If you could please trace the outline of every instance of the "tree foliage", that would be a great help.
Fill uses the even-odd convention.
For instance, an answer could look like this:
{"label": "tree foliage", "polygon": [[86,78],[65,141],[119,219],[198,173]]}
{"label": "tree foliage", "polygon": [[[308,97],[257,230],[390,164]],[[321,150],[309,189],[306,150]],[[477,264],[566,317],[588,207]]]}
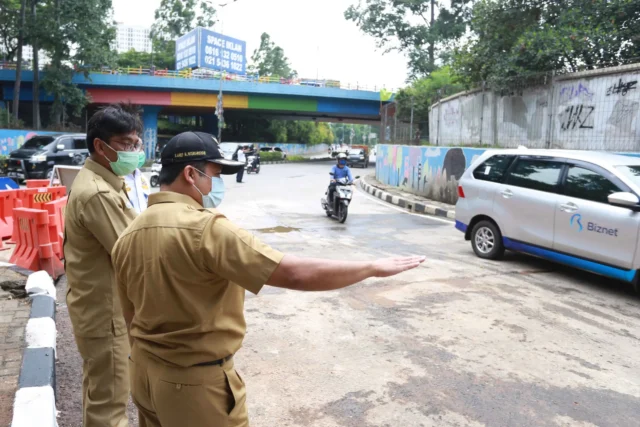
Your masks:
{"label": "tree foliage", "polygon": [[140,52],[132,49],[126,52],[123,52],[118,55],[117,65],[120,67],[124,67],[139,68],[137,67],[150,68],[154,65],[156,69],[171,69],[175,68],[175,52],[167,52],[163,51],[150,53],[146,52]]}
{"label": "tree foliage", "polygon": [[448,48],[460,38],[465,32],[470,11],[469,6],[472,0],[452,0],[449,8],[434,0],[360,0],[360,4],[349,7],[344,14],[346,19],[355,22],[363,32],[376,38],[379,47],[389,50],[396,50],[406,53],[410,59],[408,65],[411,77],[415,78],[427,75],[436,68],[436,59],[439,57],[444,59],[448,57]]}
{"label": "tree foliage", "polygon": [[291,68],[288,58],[285,55],[283,49],[275,44],[267,33],[261,34],[261,42],[259,48],[255,50],[251,58],[252,63],[249,67],[249,72],[253,73],[257,73],[261,76],[271,76],[287,78],[293,78],[297,76],[297,72]]}
{"label": "tree foliage", "polygon": [[39,11],[37,17],[38,22],[34,26],[38,34],[30,35],[38,38],[40,48],[51,58],[51,62],[44,68],[45,74],[42,83],[43,88],[54,97],[52,108],[52,120],[55,125],[60,125],[67,107],[72,114],[78,114],[88,101],[82,90],[72,83],[73,74],[76,69],[84,70],[87,76],[90,68],[115,64],[115,55],[111,49],[111,44],[115,37],[115,28],[109,18],[111,14],[111,0],[43,0],[38,3]]}
{"label": "tree foliage", "polygon": [[[152,27],[151,35],[153,50],[153,55],[149,58],[141,56],[137,59],[147,59],[160,69],[175,69],[175,40],[199,26],[206,28],[213,27],[216,21],[216,12],[213,2],[208,0],[162,0],[160,5],[155,12],[155,21]],[[123,64],[132,59],[133,55],[120,54]]]}
{"label": "tree foliage", "polygon": [[17,51],[20,16],[21,0],[0,0],[0,55],[4,60],[13,61]]}
{"label": "tree foliage", "polygon": [[553,71],[568,72],[623,64],[640,58],[640,3],[636,0],[614,0],[604,1],[582,0],[569,0],[561,2],[551,2],[547,0],[482,0],[474,6],[470,27],[473,33],[472,39],[456,52],[453,67],[455,73],[468,85],[478,84],[487,80],[492,88],[508,87],[513,82]]}

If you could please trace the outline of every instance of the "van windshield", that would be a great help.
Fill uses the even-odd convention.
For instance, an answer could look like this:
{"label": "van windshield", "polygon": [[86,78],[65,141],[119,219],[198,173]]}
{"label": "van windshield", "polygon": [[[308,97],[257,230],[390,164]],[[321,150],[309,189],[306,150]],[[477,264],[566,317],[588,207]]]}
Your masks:
{"label": "van windshield", "polygon": [[615,166],[619,171],[633,182],[636,186],[640,187],[640,165],[619,165]]}
{"label": "van windshield", "polygon": [[32,138],[25,142],[21,148],[38,150],[42,149],[54,141],[55,137],[45,136],[37,136]]}

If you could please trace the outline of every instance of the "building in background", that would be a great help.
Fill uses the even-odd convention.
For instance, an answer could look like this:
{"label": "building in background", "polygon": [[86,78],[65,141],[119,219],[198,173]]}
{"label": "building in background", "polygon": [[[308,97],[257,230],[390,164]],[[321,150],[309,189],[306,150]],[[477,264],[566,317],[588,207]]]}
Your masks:
{"label": "building in background", "polygon": [[[23,45],[23,53],[22,57],[24,62],[23,65],[26,69],[30,69],[32,65],[33,55],[33,48],[29,45]],[[39,59],[39,68],[42,68],[43,65],[50,63],[50,58],[43,50],[39,50],[38,61]]]}
{"label": "building in background", "polygon": [[132,49],[139,52],[144,52],[151,53],[152,49],[152,44],[150,35],[151,29],[143,27],[137,26],[126,25],[122,23],[117,23],[117,33],[115,43],[116,44],[115,48],[118,53],[126,52]]}

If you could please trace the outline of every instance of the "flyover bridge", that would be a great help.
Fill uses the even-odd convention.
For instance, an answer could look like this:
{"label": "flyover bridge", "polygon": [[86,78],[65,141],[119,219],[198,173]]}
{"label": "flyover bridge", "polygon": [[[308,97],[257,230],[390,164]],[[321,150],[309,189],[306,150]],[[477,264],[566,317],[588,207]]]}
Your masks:
{"label": "flyover bridge", "polygon": [[[158,114],[193,115],[203,115],[206,130],[216,135],[218,126],[215,114],[219,91],[222,85],[224,117],[256,117],[355,123],[379,123],[382,106],[391,100],[392,96],[390,92],[357,86],[341,86],[339,82],[322,80],[298,79],[292,80],[226,75],[203,70],[187,71],[146,70],[137,68],[104,70],[97,72],[75,74],[73,81],[90,96],[92,105],[101,105],[116,102],[130,102],[141,106],[143,110],[144,138],[148,154],[154,154],[157,138]],[[0,69],[0,82],[4,102],[12,101],[15,78],[15,69]],[[22,71],[20,100],[29,102],[33,100],[33,71]],[[39,98],[42,103],[52,102],[52,98],[40,89]]]}

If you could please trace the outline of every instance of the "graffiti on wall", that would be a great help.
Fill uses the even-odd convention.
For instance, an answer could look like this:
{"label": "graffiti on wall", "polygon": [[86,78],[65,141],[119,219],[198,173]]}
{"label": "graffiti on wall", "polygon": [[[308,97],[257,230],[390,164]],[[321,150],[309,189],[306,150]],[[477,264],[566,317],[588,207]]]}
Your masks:
{"label": "graffiti on wall", "polygon": [[579,104],[577,105],[573,105],[566,107],[566,109],[560,113],[560,119],[561,129],[564,131],[578,129],[593,129],[594,123],[593,113],[596,106]]}
{"label": "graffiti on wall", "polygon": [[626,96],[629,91],[636,89],[637,81],[632,81],[624,82],[621,77],[618,82],[611,86],[607,89],[606,96],[614,95],[618,95]]}
{"label": "graffiti on wall", "polygon": [[564,104],[576,99],[583,101],[593,101],[594,93],[590,91],[588,87],[581,82],[577,82],[572,84],[561,87],[559,96],[559,100],[560,104]]}
{"label": "graffiti on wall", "polygon": [[0,129],[0,155],[9,155],[13,151],[21,147],[24,143],[24,142],[37,135],[48,135],[55,134],[55,132],[50,132],[27,130],[18,130]]}
{"label": "graffiti on wall", "polygon": [[480,155],[485,151],[484,149],[466,148],[418,147],[387,145],[379,145],[376,160],[376,177],[381,183],[399,187],[408,192],[424,196],[433,200],[454,204],[457,200],[457,188],[458,182],[467,167]]}
{"label": "graffiti on wall", "polygon": [[618,100],[615,105],[607,123],[616,127],[625,132],[631,132],[633,129],[633,121],[637,114],[639,109],[639,103],[625,100]]}

